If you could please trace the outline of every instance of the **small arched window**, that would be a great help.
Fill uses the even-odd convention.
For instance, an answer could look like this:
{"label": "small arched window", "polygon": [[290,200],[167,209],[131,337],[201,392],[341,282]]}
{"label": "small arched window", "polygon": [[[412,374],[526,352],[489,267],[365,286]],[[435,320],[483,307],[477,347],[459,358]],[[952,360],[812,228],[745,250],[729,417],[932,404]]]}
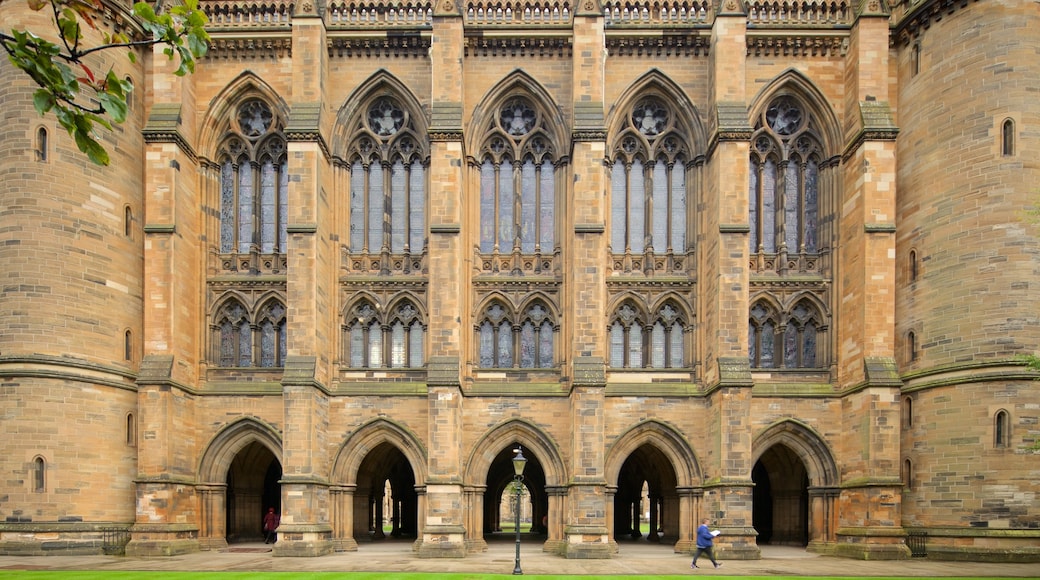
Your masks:
{"label": "small arched window", "polygon": [[904,487],[909,490],[913,490],[913,466],[911,461],[908,457],[903,460],[901,477]]}
{"label": "small arched window", "polygon": [[33,459],[33,475],[32,473],[33,489],[34,493],[44,493],[46,490],[46,463],[43,457],[38,456]]}
{"label": "small arched window", "polygon": [[917,350],[916,337],[915,333],[912,330],[907,333],[906,349],[907,347],[907,360],[910,362],[916,362],[918,354]]}
{"label": "small arched window", "polygon": [[130,447],[136,446],[137,433],[136,428],[136,420],[133,413],[128,413],[126,417],[126,445]]}
{"label": "small arched window", "polygon": [[124,357],[126,361],[131,361],[134,359],[133,354],[134,354],[133,343],[133,336],[131,330],[126,330],[124,334]]}
{"label": "small arched window", "polygon": [[47,129],[43,127],[37,129],[36,137],[36,141],[34,149],[36,160],[42,162],[46,162],[48,159],[49,137]]}
{"label": "small arched window", "polygon": [[1009,446],[1009,435],[1010,426],[1009,415],[1007,411],[1002,409],[995,414],[994,421],[994,446],[998,448],[1005,448]]}
{"label": "small arched window", "polygon": [[124,236],[130,239],[133,239],[133,214],[132,210],[128,205],[124,209]]}
{"label": "small arched window", "polygon": [[1001,134],[1001,150],[1003,156],[1015,156],[1015,124],[1013,119],[1005,119],[1002,125]]}
{"label": "small arched window", "polygon": [[916,43],[911,47],[910,58],[911,77],[916,77],[920,71],[920,43]]}
{"label": "small arched window", "polygon": [[910,282],[913,283],[917,281],[919,271],[918,270],[918,258],[916,249],[911,249],[908,256],[908,277]]}
{"label": "small arched window", "polygon": [[911,397],[908,396],[903,398],[902,413],[903,427],[908,429],[913,426],[913,401]]}

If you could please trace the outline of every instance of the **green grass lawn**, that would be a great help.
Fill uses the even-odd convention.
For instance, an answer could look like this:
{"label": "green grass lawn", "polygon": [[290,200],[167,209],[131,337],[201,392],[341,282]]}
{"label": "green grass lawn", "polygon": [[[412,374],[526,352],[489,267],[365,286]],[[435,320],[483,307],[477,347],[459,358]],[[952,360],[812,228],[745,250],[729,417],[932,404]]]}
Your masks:
{"label": "green grass lawn", "polygon": [[[0,578],[15,580],[126,580],[145,578],[149,580],[201,580],[215,578],[223,580],[239,579],[260,580],[326,580],[349,578],[353,580],[377,580],[390,578],[396,580],[478,580],[488,578],[499,578],[510,574],[364,572],[310,572],[306,573],[286,572],[212,572],[122,571],[34,571],[0,570]],[[875,577],[805,576],[740,576],[745,580],[940,580],[940,577]],[[617,575],[525,575],[528,578],[570,580],[603,580],[646,579],[646,575],[637,576]],[[662,579],[690,579],[690,575],[660,575],[653,578]],[[733,577],[705,575],[697,574],[698,579],[724,579]],[[996,578],[977,578],[973,580],[999,580]]]}

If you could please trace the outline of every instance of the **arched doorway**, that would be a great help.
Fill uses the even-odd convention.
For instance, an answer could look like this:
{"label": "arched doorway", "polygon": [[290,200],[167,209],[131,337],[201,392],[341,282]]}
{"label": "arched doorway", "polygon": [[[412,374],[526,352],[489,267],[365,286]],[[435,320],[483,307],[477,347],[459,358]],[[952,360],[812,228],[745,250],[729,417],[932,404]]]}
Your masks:
{"label": "arched doorway", "polygon": [[678,539],[679,521],[679,508],[676,475],[667,456],[653,444],[642,444],[624,460],[617,481],[617,490],[614,496],[614,538],[619,543],[629,540],[644,540],[655,543],[665,540],[672,544]]}
{"label": "arched doorway", "polygon": [[835,542],[838,523],[837,512],[837,499],[840,493],[838,471],[833,454],[821,436],[809,426],[797,420],[785,419],[768,427],[756,437],[753,443],[753,457],[752,480],[754,484],[752,518],[759,544],[808,546],[810,550],[824,550]]}
{"label": "arched doorway", "polygon": [[[515,472],[512,461],[517,449],[524,450],[517,441],[498,452],[488,469],[483,518],[483,532],[485,541],[502,540],[516,541],[517,487],[515,483]],[[521,540],[535,538],[539,541],[544,540],[547,531],[548,495],[546,491],[546,478],[544,468],[529,450],[523,454],[527,461],[519,489],[520,495],[519,505]]]}
{"label": "arched doorway", "polygon": [[758,544],[807,546],[809,537],[809,482],[807,470],[797,455],[787,445],[777,444],[765,451],[754,465],[752,479],[755,485],[753,492],[753,525],[758,534]]}
{"label": "arched doorway", "polygon": [[263,541],[262,518],[268,508],[274,508],[277,513],[281,513],[280,480],[282,476],[281,464],[270,450],[261,443],[253,441],[236,453],[227,472],[226,483],[226,503],[225,518],[226,541],[230,543]]}
{"label": "arched doorway", "polygon": [[361,461],[357,474],[357,487],[353,496],[354,504],[354,523],[353,538],[357,541],[395,539],[400,538],[413,540],[417,537],[419,504],[414,474],[408,460],[402,451],[390,442],[384,441],[374,447]]}

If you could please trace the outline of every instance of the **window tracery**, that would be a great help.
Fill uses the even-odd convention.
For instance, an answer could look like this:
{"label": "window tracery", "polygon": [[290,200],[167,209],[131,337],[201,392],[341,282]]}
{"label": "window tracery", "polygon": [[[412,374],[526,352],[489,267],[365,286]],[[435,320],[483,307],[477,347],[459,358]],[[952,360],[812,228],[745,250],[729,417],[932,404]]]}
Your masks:
{"label": "window tracery", "polygon": [[820,208],[820,174],[824,156],[821,142],[803,105],[794,96],[784,95],[774,99],[758,118],[751,148],[749,175],[749,215],[751,229],[749,239],[753,268],[761,271],[763,264],[771,264],[781,272],[788,270],[793,265],[797,271],[813,270],[816,266],[816,258],[820,251],[819,236]]}
{"label": "window tracery", "polygon": [[807,300],[800,300],[791,308],[783,311],[761,299],[753,305],[749,313],[749,363],[752,368],[814,369],[822,366],[818,351],[821,334],[824,328],[821,316],[817,308]]}
{"label": "window tracery", "polygon": [[259,99],[249,99],[238,105],[234,126],[217,153],[220,172],[220,252],[224,254],[258,252],[262,254],[281,254],[286,252],[287,239],[288,186],[286,143],[274,113],[267,103]]}
{"label": "window tracery", "polygon": [[609,330],[610,352],[610,368],[651,368],[656,369],[684,367],[686,324],[680,310],[672,303],[666,302],[654,313],[647,315],[633,302],[626,300],[615,310]]}
{"label": "window tracery", "polygon": [[652,94],[636,102],[616,138],[611,164],[611,249],[615,257],[615,269],[652,271],[658,269],[653,256],[667,256],[666,270],[681,268],[682,260],[675,257],[686,252],[690,225],[687,207],[687,169],[692,157],[674,111],[662,98]]}
{"label": "window tracery", "polygon": [[363,299],[355,303],[349,311],[344,329],[345,360],[348,367],[357,369],[372,368],[419,368],[425,365],[425,328],[420,311],[409,299],[401,300],[387,312],[383,312],[371,300]]}
{"label": "window tracery", "polygon": [[238,300],[233,298],[226,301],[217,312],[214,324],[216,331],[215,341],[217,349],[216,362],[219,367],[247,367],[276,368],[284,366],[287,349],[286,344],[286,308],[280,300],[268,300],[253,314]]}
{"label": "window tracery", "polygon": [[555,346],[557,330],[553,315],[546,305],[537,299],[516,313],[500,301],[492,300],[477,319],[478,367],[483,368],[553,368],[555,364]]}
{"label": "window tracery", "polygon": [[[559,249],[556,237],[557,170],[558,157],[549,133],[545,116],[525,95],[513,95],[501,105],[490,126],[479,155],[480,220],[479,252],[485,255],[485,270],[498,271],[502,269],[518,274],[528,270],[537,273],[550,268],[550,263],[539,256],[553,254]],[[498,255],[511,256],[501,263],[497,260]]]}
{"label": "window tracery", "polygon": [[409,272],[422,266],[411,258],[424,253],[426,245],[426,179],[427,163],[424,139],[420,138],[412,113],[394,96],[384,95],[371,100],[364,109],[355,137],[348,150],[348,163],[350,190],[349,253],[356,256],[371,256],[378,272],[385,274],[395,271]]}

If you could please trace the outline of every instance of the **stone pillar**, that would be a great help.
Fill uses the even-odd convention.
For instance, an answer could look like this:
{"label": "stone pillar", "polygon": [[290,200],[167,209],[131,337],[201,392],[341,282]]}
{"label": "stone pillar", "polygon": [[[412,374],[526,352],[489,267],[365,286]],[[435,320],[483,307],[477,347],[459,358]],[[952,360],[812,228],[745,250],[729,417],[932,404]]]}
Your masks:
{"label": "stone pillar", "polygon": [[463,208],[462,203],[464,154],[462,129],[463,107],[460,88],[464,85],[463,56],[463,24],[459,6],[452,2],[435,3],[430,57],[431,61],[430,190],[429,288],[436,289],[431,295],[429,321],[428,396],[429,450],[423,530],[419,540],[418,552],[421,557],[464,557],[466,550],[465,504],[462,482],[462,412],[463,400],[460,381],[463,331],[467,318],[463,295],[468,268],[463,267],[463,246],[461,238]]}
{"label": "stone pillar", "polygon": [[606,330],[602,315],[606,305],[606,273],[603,262],[606,251],[605,169],[603,163],[605,152],[604,93],[605,60],[603,19],[593,3],[584,3],[575,12],[573,28],[572,71],[574,126],[572,157],[573,191],[568,212],[574,219],[565,226],[574,232],[564,250],[565,261],[574,265],[566,271],[564,288],[581,288],[581,293],[569,292],[565,299],[573,315],[571,319],[570,352],[563,358],[573,361],[571,407],[573,461],[564,535],[564,554],[569,558],[609,558],[613,550],[609,542],[611,531],[607,526],[608,503],[603,468],[605,459],[604,438],[604,409]]}
{"label": "stone pillar", "polygon": [[330,488],[330,502],[332,509],[332,517],[333,525],[332,538],[334,551],[356,551],[358,546],[353,534],[353,504],[356,485],[335,485]]}
{"label": "stone pillar", "polygon": [[[756,559],[760,556],[752,524],[751,439],[750,406],[752,384],[748,359],[748,308],[750,277],[747,266],[749,254],[748,142],[751,135],[747,110],[747,91],[744,72],[746,65],[746,19],[742,4],[733,0],[721,2],[713,27],[710,58],[711,98],[716,149],[706,165],[704,195],[706,211],[702,223],[700,276],[707,286],[700,294],[706,302],[698,311],[703,314],[703,337],[717,337],[716,341],[705,341],[703,356],[706,361],[704,382],[709,390],[710,448],[705,450],[705,476],[707,480],[702,517],[709,517],[723,533],[716,542],[718,555],[732,559]],[[688,533],[693,534],[700,521],[697,517]]]}
{"label": "stone pillar", "polygon": [[845,456],[837,550],[839,554],[868,559],[909,557],[901,525],[900,434],[900,379],[894,359],[895,295],[896,128],[891,108],[888,15],[880,2],[864,2],[851,32],[846,58],[845,147],[841,224],[842,240],[837,261],[842,264],[842,277],[836,281],[836,295],[841,297],[838,316],[838,381],[840,388],[857,388],[843,399]]}
{"label": "stone pillar", "polygon": [[196,323],[203,319],[200,301],[203,251],[200,246],[200,208],[206,201],[197,188],[198,159],[193,146],[197,137],[194,80],[173,74],[177,65],[163,54],[161,47],[153,47],[150,86],[143,92],[151,96],[151,109],[143,130],[145,140],[144,191],[144,355],[138,380],[138,411],[139,427],[137,493],[137,513],[126,554],[137,556],[171,555],[198,550],[198,503],[192,485],[198,452],[192,440],[173,430],[173,424],[189,424],[195,401],[187,392],[198,384],[200,337]]}

